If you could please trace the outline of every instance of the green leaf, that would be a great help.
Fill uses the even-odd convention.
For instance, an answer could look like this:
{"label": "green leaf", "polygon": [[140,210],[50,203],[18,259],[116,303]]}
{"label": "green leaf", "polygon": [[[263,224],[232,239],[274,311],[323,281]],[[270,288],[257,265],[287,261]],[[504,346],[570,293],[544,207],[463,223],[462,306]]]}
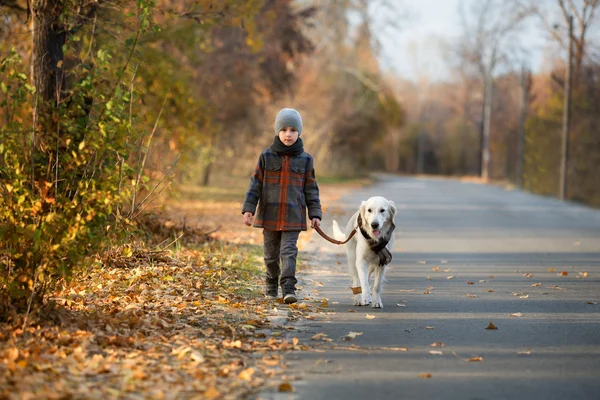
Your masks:
{"label": "green leaf", "polygon": [[128,38],[125,42],[125,46],[128,47],[132,46],[134,44],[135,40],[132,38]]}

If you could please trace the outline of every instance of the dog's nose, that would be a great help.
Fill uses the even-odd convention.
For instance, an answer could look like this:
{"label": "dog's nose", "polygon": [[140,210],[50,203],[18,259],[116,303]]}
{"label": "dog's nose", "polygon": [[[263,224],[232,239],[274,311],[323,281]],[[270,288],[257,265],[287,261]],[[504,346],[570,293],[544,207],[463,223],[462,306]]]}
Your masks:
{"label": "dog's nose", "polygon": [[371,226],[373,229],[377,229],[379,226],[380,225],[376,222],[372,222],[371,225]]}

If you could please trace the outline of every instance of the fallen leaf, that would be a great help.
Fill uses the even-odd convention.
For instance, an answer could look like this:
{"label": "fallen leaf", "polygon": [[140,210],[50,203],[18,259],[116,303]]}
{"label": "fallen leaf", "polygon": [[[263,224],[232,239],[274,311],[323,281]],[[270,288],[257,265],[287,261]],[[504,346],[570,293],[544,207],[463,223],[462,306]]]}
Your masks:
{"label": "fallen leaf", "polygon": [[595,302],[588,301],[587,304],[591,305],[595,305],[599,303]]}
{"label": "fallen leaf", "polygon": [[534,275],[530,273],[525,273],[527,274],[523,274],[523,276],[528,277],[529,277],[529,278],[534,276]]}
{"label": "fallen leaf", "polygon": [[537,282],[539,283],[532,284],[531,287],[537,287],[541,286],[541,282]]}
{"label": "fallen leaf", "polygon": [[498,329],[491,321],[488,326],[484,329],[491,330],[496,330]]}
{"label": "fallen leaf", "polygon": [[441,351],[435,350],[431,350],[430,349],[429,354],[434,355],[443,355],[443,352]]}
{"label": "fallen leaf", "polygon": [[427,264],[427,261],[418,261],[419,264]]}
{"label": "fallen leaf", "polygon": [[530,349],[526,351],[520,351],[516,354],[521,355],[531,355],[531,351]]}
{"label": "fallen leaf", "polygon": [[477,357],[472,357],[467,360],[470,362],[476,362],[483,361],[483,357],[479,357],[481,356]]}
{"label": "fallen leaf", "polygon": [[523,295],[518,297],[521,299],[525,299],[529,298],[529,295]]}
{"label": "fallen leaf", "polygon": [[547,271],[550,272],[555,272],[555,268],[550,267]]}
{"label": "fallen leaf", "polygon": [[560,276],[568,276],[568,272],[566,271],[562,271],[560,274]]}
{"label": "fallen leaf", "polygon": [[429,330],[433,330],[436,328],[431,326],[426,326],[425,328]]}
{"label": "fallen leaf", "polygon": [[488,277],[491,279],[495,279],[495,276],[491,275]]}
{"label": "fallen leaf", "polygon": [[356,313],[356,310],[350,309],[348,309],[348,312],[352,313]]}
{"label": "fallen leaf", "polygon": [[246,381],[251,381],[252,379],[253,374],[254,376],[255,371],[252,367],[248,368],[239,373],[238,378],[239,378]]}
{"label": "fallen leaf", "polygon": [[486,292],[494,292],[494,290],[492,289],[486,289]]}
{"label": "fallen leaf", "polygon": [[429,276],[427,276],[426,278],[427,280],[431,280],[433,279]]}
{"label": "fallen leaf", "polygon": [[214,386],[210,386],[204,393],[204,396],[205,398],[210,400],[214,400],[218,399],[221,395],[221,394]]}
{"label": "fallen leaf", "polygon": [[589,276],[588,272],[579,272],[578,275],[582,277],[587,277]]}
{"label": "fallen leaf", "polygon": [[555,285],[551,287],[551,289],[560,290],[562,290],[562,288],[556,285]]}
{"label": "fallen leaf", "polygon": [[406,352],[409,350],[406,348],[393,347],[389,348],[385,348],[385,350],[392,351],[397,351]]}
{"label": "fallen leaf", "polygon": [[422,294],[428,294],[426,295],[430,294],[429,290],[427,290]]}
{"label": "fallen leaf", "polygon": [[294,392],[294,390],[292,386],[289,382],[284,382],[279,385],[278,390],[280,392]]}
{"label": "fallen leaf", "polygon": [[438,271],[441,269],[437,266],[433,268],[432,269],[432,270],[437,272]]}
{"label": "fallen leaf", "polygon": [[406,304],[401,303],[397,303],[397,306],[400,307],[406,307]]}
{"label": "fallen leaf", "polygon": [[199,331],[205,336],[210,336],[214,333],[214,329],[209,327],[201,330]]}
{"label": "fallen leaf", "polygon": [[449,276],[445,279],[451,280],[449,279],[453,279],[456,277],[452,276]]}
{"label": "fallen leaf", "polygon": [[317,333],[311,337],[311,340],[323,340],[327,335],[323,333]]}
{"label": "fallen leaf", "polygon": [[366,319],[375,319],[375,316],[373,315],[369,315],[371,314],[366,313]]}
{"label": "fallen leaf", "polygon": [[467,280],[467,284],[469,285],[473,285],[474,283],[474,282]]}
{"label": "fallen leaf", "polygon": [[292,340],[293,346],[297,346],[299,342],[299,339],[296,337],[295,336]]}
{"label": "fallen leaf", "polygon": [[469,298],[475,298],[478,296],[467,293],[466,297],[467,296]]}
{"label": "fallen leaf", "polygon": [[420,378],[427,379],[432,377],[432,374],[430,373],[422,373],[418,375],[419,377]]}
{"label": "fallen leaf", "polygon": [[521,317],[523,314],[519,312],[517,313],[510,314],[510,316],[515,317]]}
{"label": "fallen leaf", "polygon": [[344,340],[348,341],[349,340],[354,339],[358,336],[363,335],[363,332],[352,332],[352,331],[348,333],[348,334],[344,336]]}

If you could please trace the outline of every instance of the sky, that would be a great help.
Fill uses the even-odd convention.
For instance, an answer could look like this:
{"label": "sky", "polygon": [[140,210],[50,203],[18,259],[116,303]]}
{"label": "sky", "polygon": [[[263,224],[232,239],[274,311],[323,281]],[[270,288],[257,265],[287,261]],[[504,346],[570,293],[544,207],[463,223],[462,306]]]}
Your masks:
{"label": "sky", "polygon": [[[448,77],[448,68],[440,47],[445,41],[451,41],[461,34],[461,23],[459,13],[459,8],[461,1],[468,7],[470,2],[478,0],[393,0],[389,3],[409,9],[408,15],[401,19],[398,29],[386,29],[383,34],[380,30],[378,35],[381,45],[380,59],[383,69],[407,79],[418,80],[420,74],[424,73],[436,80],[443,80]],[[522,38],[523,44],[528,50],[530,68],[537,72],[540,68],[543,61],[546,40],[544,34],[537,29],[530,27]],[[380,10],[374,12],[376,22],[384,19],[388,12]]]}

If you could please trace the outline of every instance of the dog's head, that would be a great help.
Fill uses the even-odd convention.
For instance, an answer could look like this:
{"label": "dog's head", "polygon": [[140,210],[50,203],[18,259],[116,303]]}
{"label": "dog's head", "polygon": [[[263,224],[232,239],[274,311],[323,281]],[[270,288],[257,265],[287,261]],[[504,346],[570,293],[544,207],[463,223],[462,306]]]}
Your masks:
{"label": "dog's head", "polygon": [[389,229],[393,224],[396,211],[396,207],[394,202],[383,197],[379,196],[375,196],[361,203],[360,213],[363,223],[363,227],[373,238],[378,239],[383,233],[387,233]]}

